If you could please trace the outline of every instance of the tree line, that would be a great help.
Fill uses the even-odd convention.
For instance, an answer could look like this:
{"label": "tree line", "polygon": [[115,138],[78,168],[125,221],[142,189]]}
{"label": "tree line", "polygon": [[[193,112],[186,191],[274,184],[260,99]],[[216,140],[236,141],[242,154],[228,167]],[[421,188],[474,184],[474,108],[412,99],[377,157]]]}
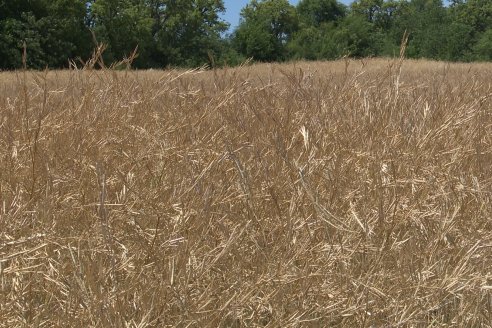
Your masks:
{"label": "tree line", "polygon": [[15,69],[23,66],[23,50],[27,53],[25,66],[38,69],[67,67],[70,59],[82,64],[89,58],[97,45],[105,43],[104,62],[112,63],[128,56],[138,47],[138,56],[132,64],[137,68],[160,68],[172,66],[236,65],[250,58],[256,61],[281,61],[297,59],[316,60],[327,60],[347,57],[398,56],[401,39],[406,31],[409,35],[406,57],[457,61],[492,60],[492,0],[452,0],[444,6],[442,0],[357,0],[348,7],[335,0],[301,0],[295,7],[286,0],[251,0],[242,10],[239,26],[229,33],[229,26],[220,16],[226,10],[223,0],[0,0],[0,69]]}

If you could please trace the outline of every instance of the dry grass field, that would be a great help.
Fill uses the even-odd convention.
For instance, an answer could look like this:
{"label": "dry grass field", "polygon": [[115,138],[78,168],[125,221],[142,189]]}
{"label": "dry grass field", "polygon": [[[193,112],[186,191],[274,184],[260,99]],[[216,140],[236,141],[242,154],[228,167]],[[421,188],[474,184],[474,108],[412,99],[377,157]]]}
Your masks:
{"label": "dry grass field", "polygon": [[438,62],[375,59],[316,63],[246,65],[235,69],[179,71],[65,71],[0,73],[0,327],[492,327],[492,64],[450,64]]}

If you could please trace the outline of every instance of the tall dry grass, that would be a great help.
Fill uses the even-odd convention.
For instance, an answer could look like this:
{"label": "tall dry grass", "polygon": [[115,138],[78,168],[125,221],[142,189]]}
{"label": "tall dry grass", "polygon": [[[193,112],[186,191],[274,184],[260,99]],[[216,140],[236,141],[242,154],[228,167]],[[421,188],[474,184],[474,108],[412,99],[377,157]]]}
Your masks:
{"label": "tall dry grass", "polygon": [[453,64],[419,61],[368,60],[252,66],[217,71],[70,71],[0,73],[0,327],[443,327],[492,327],[492,215],[491,198],[492,64]]}

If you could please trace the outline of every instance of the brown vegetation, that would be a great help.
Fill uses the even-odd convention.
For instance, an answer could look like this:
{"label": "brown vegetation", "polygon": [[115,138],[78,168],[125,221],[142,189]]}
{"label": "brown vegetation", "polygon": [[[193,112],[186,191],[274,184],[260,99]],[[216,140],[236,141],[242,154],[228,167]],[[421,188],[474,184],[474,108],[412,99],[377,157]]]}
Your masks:
{"label": "brown vegetation", "polygon": [[307,327],[492,326],[492,139],[492,65],[482,64],[451,64],[432,62],[372,60],[244,66],[236,69],[209,71],[76,71],[0,74],[0,327]]}

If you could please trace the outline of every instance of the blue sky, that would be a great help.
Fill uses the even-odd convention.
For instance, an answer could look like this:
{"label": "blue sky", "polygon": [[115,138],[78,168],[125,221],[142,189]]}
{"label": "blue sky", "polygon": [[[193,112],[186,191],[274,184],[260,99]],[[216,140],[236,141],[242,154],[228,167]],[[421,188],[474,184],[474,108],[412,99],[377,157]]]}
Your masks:
{"label": "blue sky", "polygon": [[[239,22],[239,18],[240,10],[245,7],[249,0],[223,0],[226,8],[226,13],[222,16],[225,20],[231,24],[231,29],[237,26]],[[344,4],[348,4],[352,1],[348,0],[338,0]],[[299,0],[289,0],[291,4],[296,5]]]}

